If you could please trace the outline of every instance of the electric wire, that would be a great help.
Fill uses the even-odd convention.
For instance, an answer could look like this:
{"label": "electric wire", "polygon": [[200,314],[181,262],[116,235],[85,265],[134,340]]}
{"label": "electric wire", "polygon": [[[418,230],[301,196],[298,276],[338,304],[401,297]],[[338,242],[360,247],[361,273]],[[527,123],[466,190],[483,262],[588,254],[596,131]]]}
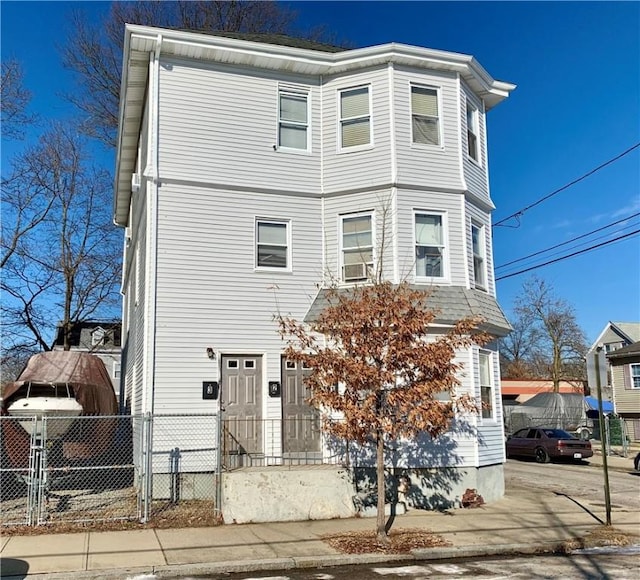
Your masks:
{"label": "electric wire", "polygon": [[640,233],[640,229],[634,231],[618,237],[572,253],[528,268],[512,273],[503,275],[496,278],[496,281],[498,281],[518,275],[567,259],[587,252],[624,239]]}
{"label": "electric wire", "polygon": [[[640,215],[640,211],[626,217],[596,229],[563,242],[533,253],[500,265],[495,267],[495,270],[501,269],[506,267],[539,255],[572,243],[581,239],[585,238],[609,228],[632,219]],[[601,237],[595,239],[601,239]]]}
{"label": "electric wire", "polygon": [[597,172],[607,166],[617,161],[634,150],[640,147],[640,141],[626,150],[579,177],[567,184],[555,190],[531,204],[520,210],[494,223],[491,227],[497,227],[513,218],[519,219],[525,212],[529,210],[561,192],[576,184]]}

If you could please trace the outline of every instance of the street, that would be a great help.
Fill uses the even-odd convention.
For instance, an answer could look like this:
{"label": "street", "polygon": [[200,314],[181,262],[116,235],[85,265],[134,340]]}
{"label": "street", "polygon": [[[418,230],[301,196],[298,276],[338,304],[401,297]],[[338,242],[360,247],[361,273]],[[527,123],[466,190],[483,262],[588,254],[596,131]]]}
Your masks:
{"label": "street", "polygon": [[[530,461],[523,461],[515,459],[508,459],[505,465],[505,484],[508,490],[510,485],[531,485],[554,492],[565,494],[576,500],[585,500],[595,507],[604,507],[604,475],[601,467],[584,464],[557,463],[541,464]],[[612,510],[640,511],[640,474],[609,470],[609,479]]]}
{"label": "street", "polygon": [[400,578],[408,580],[463,578],[559,579],[636,580],[638,576],[638,559],[640,555],[640,547],[632,550],[617,549],[608,551],[567,556],[529,556],[502,558],[494,558],[470,561],[410,562],[349,566],[302,570],[290,570],[278,572],[263,572],[206,576],[207,580],[338,580],[347,578],[351,580],[390,580]]}

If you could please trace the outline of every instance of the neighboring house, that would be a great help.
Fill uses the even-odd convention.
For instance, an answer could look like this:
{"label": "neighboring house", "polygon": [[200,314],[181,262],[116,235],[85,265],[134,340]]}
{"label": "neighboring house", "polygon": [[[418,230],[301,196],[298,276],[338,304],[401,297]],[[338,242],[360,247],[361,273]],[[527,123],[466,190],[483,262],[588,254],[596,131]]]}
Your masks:
{"label": "neighboring house", "polygon": [[[114,222],[126,229],[123,277],[124,395],[132,413],[214,413],[221,407],[214,394],[219,384],[226,419],[259,428],[233,433],[245,449],[274,458],[298,448],[301,429],[282,427],[311,416],[302,379],[305,370],[282,358],[283,345],[273,316],[280,312],[301,320],[323,309],[323,289],[334,283],[346,288],[364,283],[379,266],[388,281],[407,281],[432,293],[431,303],[440,310],[434,334],[471,313],[484,316],[486,329],[501,337],[511,329],[496,301],[491,230],[492,202],[489,193],[486,112],[503,101],[516,86],[493,79],[472,56],[398,44],[329,51],[297,40],[295,47],[220,36],[126,25],[114,209]],[[459,352],[461,388],[486,404],[479,416],[470,419],[477,434],[449,433],[450,453],[426,453],[426,461],[404,456],[399,467],[453,467],[460,475],[454,494],[471,486],[489,500],[503,494],[504,445],[498,355],[495,344]]]}
{"label": "neighboring house", "polygon": [[627,435],[631,441],[640,441],[640,341],[612,351],[606,355],[610,366],[614,405],[616,413],[625,421]]}
{"label": "neighboring house", "polygon": [[[610,364],[607,360],[606,356],[610,353],[622,348],[630,345],[640,340],[640,322],[608,322],[605,327],[596,340],[591,346],[588,352],[587,361],[588,367],[594,365],[594,357],[598,347],[602,347],[601,361],[604,361],[607,366],[607,384],[601,384],[603,400],[612,401],[612,386],[610,368]],[[591,394],[595,396],[597,393],[597,386],[595,380],[595,372],[588,374],[589,381],[588,384]]]}
{"label": "neighboring house", "polygon": [[[120,391],[121,357],[121,321],[87,320],[74,324],[70,337],[70,350],[87,352],[97,356],[103,361],[111,379],[117,397]],[[51,350],[64,350],[64,336],[60,324],[56,331],[56,337]]]}
{"label": "neighboring house", "polygon": [[[553,392],[553,381],[548,380],[534,379],[524,380],[526,379],[501,379],[501,391],[503,404],[520,404],[530,399],[537,394],[545,392]],[[559,393],[565,393],[584,394],[584,385],[565,381],[561,381],[559,385]]]}

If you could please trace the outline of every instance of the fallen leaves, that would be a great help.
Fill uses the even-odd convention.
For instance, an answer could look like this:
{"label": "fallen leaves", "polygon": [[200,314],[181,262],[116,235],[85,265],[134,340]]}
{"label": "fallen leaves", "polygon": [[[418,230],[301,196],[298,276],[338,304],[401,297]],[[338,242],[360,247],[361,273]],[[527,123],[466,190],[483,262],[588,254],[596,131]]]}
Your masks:
{"label": "fallen leaves", "polygon": [[337,534],[329,534],[322,536],[323,540],[335,549],[344,554],[362,554],[373,553],[396,554],[408,554],[415,549],[444,547],[452,545],[442,537],[427,530],[415,528],[400,528],[389,532],[389,545],[379,542],[375,531],[353,531]]}

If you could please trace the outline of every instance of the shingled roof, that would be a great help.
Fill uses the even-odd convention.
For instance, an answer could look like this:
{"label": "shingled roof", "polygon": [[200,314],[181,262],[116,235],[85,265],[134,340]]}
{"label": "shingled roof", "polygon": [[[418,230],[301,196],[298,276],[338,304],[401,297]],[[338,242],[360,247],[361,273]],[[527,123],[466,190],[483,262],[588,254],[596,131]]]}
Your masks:
{"label": "shingled roof", "polygon": [[[497,337],[508,335],[512,328],[494,297],[481,291],[455,286],[450,287],[444,286],[427,287],[415,285],[411,285],[412,290],[418,290],[428,293],[426,304],[438,313],[434,322],[435,324],[453,325],[463,318],[474,316],[481,316],[485,321],[479,328]],[[314,321],[329,304],[328,295],[330,291],[322,288],[318,293],[305,318],[305,322],[309,323]],[[340,293],[348,293],[351,289],[345,288],[338,291]]]}

